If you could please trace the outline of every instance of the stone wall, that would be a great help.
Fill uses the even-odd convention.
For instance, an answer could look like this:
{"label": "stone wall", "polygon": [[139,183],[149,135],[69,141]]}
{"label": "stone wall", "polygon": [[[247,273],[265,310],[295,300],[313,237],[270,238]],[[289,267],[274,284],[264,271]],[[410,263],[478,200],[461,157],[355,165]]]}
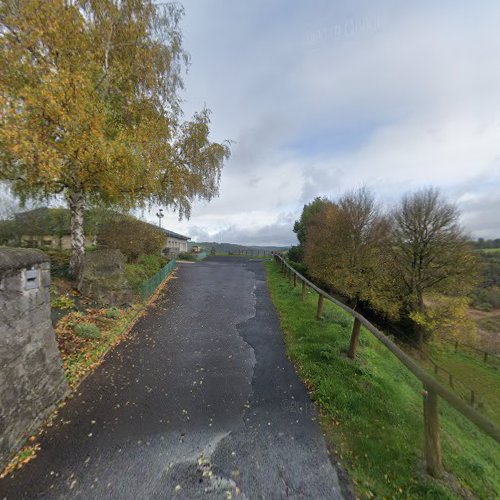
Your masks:
{"label": "stone wall", "polygon": [[86,253],[82,272],[79,283],[79,290],[84,296],[89,297],[101,304],[112,305],[116,306],[134,302],[134,294],[125,276],[125,265],[126,261],[125,257],[120,250],[114,249],[100,249]]}
{"label": "stone wall", "polygon": [[57,404],[68,393],[68,386],[62,368],[62,364],[50,318],[50,265],[47,256],[40,251],[31,249],[0,248],[0,470],[4,466],[23,444],[25,440],[44,420]]}

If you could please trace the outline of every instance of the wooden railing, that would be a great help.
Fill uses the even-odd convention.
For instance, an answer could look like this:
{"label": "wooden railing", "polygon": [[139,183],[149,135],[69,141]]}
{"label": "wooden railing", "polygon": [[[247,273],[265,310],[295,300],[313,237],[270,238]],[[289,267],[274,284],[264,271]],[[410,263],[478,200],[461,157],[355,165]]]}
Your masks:
{"label": "wooden railing", "polygon": [[433,376],[416,364],[404,351],[359,313],[336,299],[310,281],[288,264],[281,255],[274,253],[274,259],[281,266],[281,270],[288,279],[289,283],[296,287],[299,279],[302,284],[302,297],[305,302],[308,287],[318,293],[318,299],[316,317],[321,319],[325,298],[351,315],[354,319],[348,355],[352,360],[356,356],[361,324],[382,343],[423,385],[423,408],[426,466],[427,472],[434,477],[440,477],[443,473],[439,427],[438,406],[438,401],[440,397],[476,425],[479,429],[500,444],[500,428],[488,419],[479,413],[475,409],[437,381]]}

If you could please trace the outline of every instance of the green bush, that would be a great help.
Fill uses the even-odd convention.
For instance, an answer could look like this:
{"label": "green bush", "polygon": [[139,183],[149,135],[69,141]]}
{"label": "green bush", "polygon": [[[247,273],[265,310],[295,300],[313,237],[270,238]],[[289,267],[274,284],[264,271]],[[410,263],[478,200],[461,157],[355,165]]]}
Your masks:
{"label": "green bush", "polygon": [[139,257],[137,264],[138,263],[147,272],[148,277],[152,277],[162,269],[166,264],[169,260],[159,255],[143,255]]}
{"label": "green bush", "polygon": [[66,295],[60,295],[52,298],[50,302],[52,309],[59,309],[61,310],[73,308],[75,304],[73,300],[69,297]]}
{"label": "green bush", "polygon": [[493,307],[490,303],[485,302],[481,302],[474,305],[475,309],[486,312],[488,312],[492,311]]}
{"label": "green bush", "polygon": [[105,317],[111,319],[119,319],[121,316],[121,312],[118,308],[114,307],[110,307],[112,308],[107,309],[104,314]]}
{"label": "green bush", "polygon": [[500,288],[496,286],[492,286],[487,288],[479,288],[474,291],[472,295],[472,305],[477,309],[487,311],[494,309],[500,308]]}
{"label": "green bush", "polygon": [[127,280],[132,287],[136,287],[148,279],[149,277],[144,267],[139,264],[125,264],[125,275]]}
{"label": "green bush", "polygon": [[303,250],[302,246],[298,245],[297,246],[293,246],[288,250],[287,255],[288,259],[290,259],[290,260],[298,263],[302,263],[303,261]]}
{"label": "green bush", "polygon": [[306,274],[307,268],[305,265],[299,262],[294,261],[290,259],[288,259],[288,263],[297,271],[301,274],[304,275]]}
{"label": "green bush", "polygon": [[53,278],[57,278],[68,279],[70,276],[69,264],[70,256],[70,251],[68,250],[48,249],[44,249],[44,252],[48,254],[50,258],[51,268],[51,274]]}
{"label": "green bush", "polygon": [[136,287],[158,273],[168,262],[168,260],[158,255],[143,255],[138,258],[137,263],[133,264],[125,264],[125,277],[132,287]]}
{"label": "green bush", "polygon": [[74,326],[74,331],[76,335],[82,338],[89,339],[98,339],[101,337],[101,333],[98,327],[93,323],[80,323]]}
{"label": "green bush", "polygon": [[188,261],[196,261],[197,259],[196,255],[191,253],[181,253],[178,255],[178,259]]}

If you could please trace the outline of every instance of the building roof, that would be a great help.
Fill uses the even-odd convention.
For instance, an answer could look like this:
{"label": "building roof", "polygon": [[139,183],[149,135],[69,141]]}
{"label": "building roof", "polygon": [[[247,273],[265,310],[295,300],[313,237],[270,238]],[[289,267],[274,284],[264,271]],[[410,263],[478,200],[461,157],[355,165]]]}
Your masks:
{"label": "building roof", "polygon": [[190,240],[191,238],[169,230],[168,229],[160,228],[160,230],[170,237],[182,240]]}

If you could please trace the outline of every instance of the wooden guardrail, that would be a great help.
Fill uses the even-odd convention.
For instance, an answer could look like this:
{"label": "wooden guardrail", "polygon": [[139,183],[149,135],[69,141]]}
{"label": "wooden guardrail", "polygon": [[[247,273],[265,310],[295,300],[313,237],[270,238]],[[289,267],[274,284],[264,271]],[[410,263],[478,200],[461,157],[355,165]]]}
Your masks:
{"label": "wooden guardrail", "polygon": [[318,293],[318,300],[316,316],[320,320],[325,299],[331,302],[350,314],[354,319],[348,354],[350,358],[355,359],[359,338],[361,324],[380,341],[394,356],[423,383],[423,408],[426,468],[428,473],[434,477],[440,477],[443,473],[442,459],[439,428],[438,401],[440,397],[476,425],[479,429],[500,444],[500,428],[475,410],[472,406],[461,399],[441,384],[431,375],[419,366],[402,350],[363,316],[357,312],[336,299],[310,281],[288,264],[281,255],[274,253],[274,259],[281,266],[281,270],[288,279],[289,283],[296,287],[299,279],[302,283],[302,297],[305,302],[308,287]]}

